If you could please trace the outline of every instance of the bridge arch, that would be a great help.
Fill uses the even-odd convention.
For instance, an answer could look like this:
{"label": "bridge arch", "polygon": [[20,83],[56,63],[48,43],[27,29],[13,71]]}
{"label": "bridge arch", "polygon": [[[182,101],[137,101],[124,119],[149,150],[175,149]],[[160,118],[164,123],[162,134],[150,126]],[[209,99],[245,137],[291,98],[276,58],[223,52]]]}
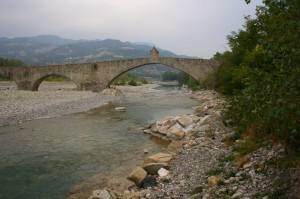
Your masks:
{"label": "bridge arch", "polygon": [[67,76],[62,74],[52,73],[51,74],[47,74],[43,76],[42,76],[34,81],[32,85],[32,91],[38,91],[39,87],[40,87],[41,83],[49,77],[54,76],[58,76],[65,77],[71,81],[73,81],[76,85],[77,88],[79,86],[75,83],[77,82],[75,82]]}
{"label": "bridge arch", "polygon": [[[145,63],[135,66],[130,67],[130,68],[125,70],[121,72],[111,79],[105,87],[109,87],[114,81],[115,80],[122,75],[130,71],[144,66],[153,65],[163,65],[168,67],[173,68],[186,73],[196,79],[198,77],[194,77],[194,75],[189,73],[183,69],[182,68],[171,65],[167,65],[162,63],[156,63],[148,62],[150,63]],[[199,81],[198,79],[197,81]]]}

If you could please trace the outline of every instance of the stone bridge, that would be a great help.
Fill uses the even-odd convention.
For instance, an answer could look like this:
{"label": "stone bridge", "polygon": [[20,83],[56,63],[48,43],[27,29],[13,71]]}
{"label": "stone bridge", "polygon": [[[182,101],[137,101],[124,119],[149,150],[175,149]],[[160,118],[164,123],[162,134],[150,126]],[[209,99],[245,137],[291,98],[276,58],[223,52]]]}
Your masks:
{"label": "stone bridge", "polygon": [[206,76],[214,70],[219,67],[220,63],[214,60],[179,58],[167,58],[159,57],[159,53],[154,47],[150,52],[150,57],[115,61],[106,61],[91,63],[65,64],[44,66],[22,67],[0,67],[0,76],[8,77],[11,80],[15,81],[19,90],[26,90],[37,91],[42,81],[52,75],[61,75],[70,78],[77,86],[77,90],[86,90],[98,92],[101,91],[110,85],[112,81],[122,74],[132,69],[142,66],[152,64],[160,64],[172,67],[180,70],[190,75],[200,82],[205,79]]}

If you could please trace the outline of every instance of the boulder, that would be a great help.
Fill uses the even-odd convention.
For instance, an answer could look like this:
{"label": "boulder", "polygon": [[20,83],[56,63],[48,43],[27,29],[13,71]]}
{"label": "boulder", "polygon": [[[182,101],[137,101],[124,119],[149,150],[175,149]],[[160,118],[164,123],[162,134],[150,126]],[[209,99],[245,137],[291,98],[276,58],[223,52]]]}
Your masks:
{"label": "boulder", "polygon": [[152,124],[151,123],[151,128],[150,128],[152,132],[157,132],[157,128],[158,128],[157,122],[156,122]]}
{"label": "boulder", "polygon": [[182,146],[184,142],[182,141],[177,141],[173,140],[168,146],[167,148],[167,152],[168,152],[174,155],[178,154],[182,152]]}
{"label": "boulder", "polygon": [[166,126],[160,126],[157,128],[157,132],[161,134],[166,135],[168,132],[168,128],[170,127]]}
{"label": "boulder", "polygon": [[150,188],[155,186],[156,184],[156,178],[153,176],[150,175],[146,177],[141,184],[141,188],[147,188],[151,187]]}
{"label": "boulder", "polygon": [[169,165],[166,163],[151,163],[143,165],[143,169],[147,171],[147,173],[153,175],[157,175],[159,170],[162,168],[169,169]]}
{"label": "boulder", "polygon": [[193,120],[187,116],[185,115],[180,117],[177,119],[177,120],[181,126],[185,127],[193,123]]}
{"label": "boulder", "polygon": [[197,123],[200,119],[199,117],[193,114],[192,114],[188,116],[193,122],[193,123]]}
{"label": "boulder", "polygon": [[135,168],[127,178],[128,179],[136,183],[137,186],[140,186],[141,183],[147,175],[147,172],[141,167],[139,166]]}
{"label": "boulder", "polygon": [[107,186],[109,190],[110,191],[114,194],[118,196],[118,197],[122,197],[125,191],[135,186],[135,183],[127,179],[123,178],[119,178],[117,179],[112,179],[108,181]]}
{"label": "boulder", "polygon": [[171,154],[165,153],[160,153],[162,152],[155,154],[148,157],[144,160],[144,164],[155,163],[166,163],[170,161],[173,157]]}
{"label": "boulder", "polygon": [[176,119],[175,119],[172,117],[168,117],[162,122],[162,126],[168,127],[168,128],[176,124]]}
{"label": "boulder", "polygon": [[108,191],[106,190],[94,190],[91,197],[88,198],[91,199],[112,199],[112,198]]}
{"label": "boulder", "polygon": [[185,135],[185,133],[179,128],[175,125],[173,126],[169,129],[167,134],[167,138],[171,140],[179,140],[183,139],[183,138]]}

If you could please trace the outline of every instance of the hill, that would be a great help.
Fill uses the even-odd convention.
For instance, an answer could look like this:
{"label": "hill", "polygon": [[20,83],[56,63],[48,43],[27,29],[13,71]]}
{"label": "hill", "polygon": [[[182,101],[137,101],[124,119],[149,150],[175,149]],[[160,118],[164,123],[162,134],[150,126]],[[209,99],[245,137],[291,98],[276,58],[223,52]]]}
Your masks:
{"label": "hill", "polygon": [[[140,43],[122,42],[118,40],[111,39],[99,40],[74,40],[61,38],[53,35],[39,35],[41,36],[29,37],[6,38],[1,36],[0,40],[0,57],[10,59],[21,60],[27,65],[45,65],[61,63],[81,63],[85,62],[108,61],[114,60],[136,58],[148,56],[150,50],[153,46],[146,43]],[[157,49],[160,51],[160,56],[165,57],[187,57],[185,56],[179,56],[169,51],[161,49]]]}

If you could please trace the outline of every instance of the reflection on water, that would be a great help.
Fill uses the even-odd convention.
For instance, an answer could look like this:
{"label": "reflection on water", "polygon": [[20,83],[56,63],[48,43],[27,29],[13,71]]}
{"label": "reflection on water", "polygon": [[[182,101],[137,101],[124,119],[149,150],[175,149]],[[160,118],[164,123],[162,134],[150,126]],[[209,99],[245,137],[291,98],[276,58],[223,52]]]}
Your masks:
{"label": "reflection on water", "polygon": [[[142,126],[168,115],[191,112],[196,102],[181,94],[178,90],[171,88],[161,91],[162,87],[158,89],[139,97],[134,96],[125,98],[120,104],[112,104],[84,113],[70,115],[51,119],[37,120],[24,123],[19,126],[9,126],[0,128],[0,199],[29,199],[40,198],[49,199],[66,198],[69,194],[71,188],[81,183],[82,186],[74,187],[75,191],[80,191],[87,186],[91,186],[95,183],[103,183],[112,175],[128,174],[134,166],[142,162],[144,157],[143,148],[153,152],[160,151],[161,145],[153,142],[145,135],[131,130],[137,127]],[[114,111],[114,106],[125,106],[127,111],[122,113]]]}

